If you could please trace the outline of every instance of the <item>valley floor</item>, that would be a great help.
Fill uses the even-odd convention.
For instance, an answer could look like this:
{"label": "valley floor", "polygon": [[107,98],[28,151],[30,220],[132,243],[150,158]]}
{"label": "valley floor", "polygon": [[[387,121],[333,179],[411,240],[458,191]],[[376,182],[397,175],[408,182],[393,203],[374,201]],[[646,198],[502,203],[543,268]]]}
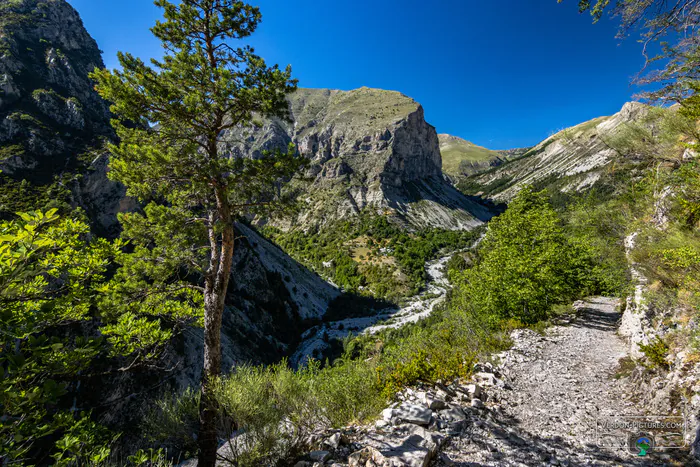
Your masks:
{"label": "valley floor", "polygon": [[550,328],[544,336],[528,330],[514,332],[514,347],[501,354],[500,365],[496,371],[499,383],[487,389],[487,409],[474,416],[464,432],[448,440],[437,459],[436,465],[476,466],[603,465],[690,465],[689,461],[678,457],[679,451],[657,451],[646,457],[637,457],[620,448],[598,448],[596,421],[610,417],[643,415],[645,409],[635,406],[632,385],[626,377],[619,378],[621,359],[627,356],[627,347],[616,332],[619,319],[618,302],[614,299],[600,297],[577,303],[578,315],[572,322]]}

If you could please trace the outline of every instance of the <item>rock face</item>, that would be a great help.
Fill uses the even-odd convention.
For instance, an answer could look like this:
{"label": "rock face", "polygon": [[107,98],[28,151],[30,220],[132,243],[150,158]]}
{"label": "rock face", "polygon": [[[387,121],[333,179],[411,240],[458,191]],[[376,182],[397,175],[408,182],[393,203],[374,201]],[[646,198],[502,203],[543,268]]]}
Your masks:
{"label": "rock face", "polygon": [[561,131],[521,154],[521,149],[513,152],[515,158],[493,170],[470,178],[466,191],[470,193],[482,193],[487,197],[497,201],[509,201],[526,185],[531,184],[537,186],[553,188],[564,193],[581,191],[592,187],[601,177],[605,167],[617,158],[617,153],[609,146],[609,142],[625,124],[642,121],[647,112],[648,107],[641,103],[629,102],[624,105],[620,112],[610,117],[601,117]]}
{"label": "rock face", "polygon": [[[86,31],[76,11],[65,0],[26,0],[16,1],[2,0],[0,4],[0,105],[0,144],[5,146],[0,161],[2,171],[12,174],[27,168],[35,169],[40,168],[50,172],[52,168],[68,164],[69,153],[91,145],[98,136],[110,136],[108,105],[96,94],[87,74],[96,67],[104,67],[97,44]],[[38,176],[36,169],[32,175]]]}
{"label": "rock face", "polygon": [[[19,209],[15,203],[7,202],[23,196],[10,190],[10,186],[22,182],[43,190],[57,178],[61,178],[61,185],[70,188],[69,203],[87,210],[97,233],[115,236],[119,229],[115,213],[135,207],[134,202],[124,198],[124,188],[106,178],[108,155],[103,149],[104,139],[113,137],[109,121],[110,116],[108,106],[95,91],[88,74],[96,67],[104,66],[98,46],[85,29],[77,12],[64,0],[0,0],[0,171],[0,186],[4,185],[0,198],[0,215]],[[34,208],[29,201],[20,208]]]}
{"label": "rock face", "polygon": [[471,228],[490,218],[491,214],[487,208],[459,194],[442,177],[442,165],[438,138],[434,128],[425,121],[422,107],[415,101],[397,92],[361,88],[350,92],[322,89],[300,89],[289,98],[291,121],[267,120],[251,130],[237,129],[228,134],[228,148],[235,157],[257,157],[265,150],[284,149],[290,142],[296,144],[298,151],[311,161],[305,178],[312,181],[303,188],[308,194],[304,211],[289,227],[299,226],[303,228],[321,225],[333,220],[352,216],[366,210],[393,217],[413,227],[441,227],[455,229]]}

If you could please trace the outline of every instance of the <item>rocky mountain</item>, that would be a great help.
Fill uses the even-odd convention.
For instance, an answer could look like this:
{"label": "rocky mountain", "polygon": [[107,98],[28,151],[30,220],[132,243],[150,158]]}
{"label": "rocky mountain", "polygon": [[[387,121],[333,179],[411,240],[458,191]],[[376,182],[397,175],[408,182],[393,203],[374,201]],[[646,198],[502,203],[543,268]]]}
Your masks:
{"label": "rocky mountain", "polygon": [[98,46],[84,28],[78,13],[66,1],[50,0],[28,0],[18,1],[2,0],[0,4],[0,110],[0,142],[10,145],[3,152],[2,162],[4,171],[13,173],[25,168],[36,169],[45,164],[53,167],[67,163],[60,158],[83,145],[91,145],[97,136],[111,136],[108,106],[96,93],[87,75],[96,67],[104,66]]}
{"label": "rocky mountain", "polygon": [[124,188],[106,179],[108,156],[103,149],[103,139],[113,137],[108,106],[95,91],[87,74],[95,68],[104,66],[98,46],[85,29],[77,12],[65,0],[0,0],[0,172],[0,217],[17,211],[36,208],[41,203],[59,201],[84,208],[88,213],[97,232],[114,236],[118,231],[115,213],[134,208],[134,203],[124,197]]}
{"label": "rocky mountain", "polygon": [[482,195],[497,201],[506,202],[517,194],[523,186],[530,184],[543,188],[547,187],[563,193],[577,192],[590,188],[598,182],[611,163],[616,160],[617,154],[610,144],[626,125],[636,122],[642,123],[647,108],[643,103],[629,102],[624,105],[621,111],[612,116],[597,118],[560,131],[519,156],[506,163],[469,178],[460,186],[466,193]]}
{"label": "rocky mountain", "polygon": [[425,121],[423,109],[417,102],[397,92],[366,88],[349,91],[318,89],[300,89],[289,97],[291,122],[276,119],[260,122],[253,130],[237,129],[227,135],[231,152],[238,157],[257,157],[262,151],[285,147],[291,142],[296,144],[299,152],[311,161],[305,177],[306,204],[301,214],[288,227],[307,228],[322,225],[334,220],[350,217],[367,210],[390,217],[413,228],[436,227],[451,229],[467,229],[480,225],[492,216],[488,208],[462,195],[443,179],[438,136],[434,128]]}
{"label": "rocky mountain", "polygon": [[508,158],[508,156],[498,151],[493,151],[470,142],[458,137],[446,134],[439,134],[440,150],[442,158],[442,167],[444,173],[455,179],[461,177],[475,174],[483,171],[489,168],[503,164]]}

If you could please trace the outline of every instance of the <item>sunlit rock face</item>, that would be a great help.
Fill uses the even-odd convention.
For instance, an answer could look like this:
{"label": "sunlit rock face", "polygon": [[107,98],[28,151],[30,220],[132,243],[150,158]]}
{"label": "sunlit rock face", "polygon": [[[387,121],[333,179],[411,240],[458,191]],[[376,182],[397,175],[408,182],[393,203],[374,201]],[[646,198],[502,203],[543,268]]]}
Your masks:
{"label": "sunlit rock face", "polygon": [[289,97],[290,121],[277,119],[265,120],[250,128],[238,128],[228,133],[226,147],[233,157],[259,157],[263,152],[286,148],[292,142],[300,154],[309,159],[309,166],[304,176],[305,182],[297,183],[305,192],[306,206],[288,227],[308,228],[323,225],[334,220],[351,217],[365,211],[388,216],[413,228],[434,227],[461,229],[477,226],[491,216],[487,208],[471,201],[454,190],[443,178],[438,136],[434,128],[425,121],[423,109],[416,101],[397,92],[366,88],[350,91],[319,89],[300,89]]}
{"label": "sunlit rock face", "polygon": [[[114,237],[119,231],[116,213],[135,208],[135,202],[125,197],[124,187],[106,178],[109,155],[104,148],[105,141],[113,138],[108,105],[97,93],[88,75],[96,68],[104,67],[100,51],[94,39],[88,34],[77,12],[64,0],[0,0],[0,172],[0,187],[22,182],[35,187],[33,192],[42,191],[60,179],[60,185],[69,190],[70,203],[87,211],[97,233]],[[3,204],[4,197],[0,202],[0,216],[15,210]],[[11,199],[18,196],[3,191],[2,195]]]}
{"label": "sunlit rock face", "polygon": [[111,136],[108,106],[98,95],[87,74],[95,68],[104,66],[97,44],[86,31],[78,14],[68,3],[62,0],[32,0],[10,1],[0,1],[0,145],[4,146],[0,160],[2,171],[11,174],[28,168],[41,169],[41,175],[50,175],[55,169],[70,164],[73,154],[92,144],[101,136]]}
{"label": "sunlit rock face", "polygon": [[553,192],[572,193],[585,191],[595,185],[601,178],[607,167],[619,157],[612,145],[618,134],[630,124],[643,124],[650,107],[637,102],[627,102],[618,113],[607,117],[600,117],[560,131],[551,136],[536,146],[494,169],[474,176],[469,179],[473,192],[478,191],[478,186],[483,187],[484,195],[498,202],[509,202],[524,186],[547,187]]}

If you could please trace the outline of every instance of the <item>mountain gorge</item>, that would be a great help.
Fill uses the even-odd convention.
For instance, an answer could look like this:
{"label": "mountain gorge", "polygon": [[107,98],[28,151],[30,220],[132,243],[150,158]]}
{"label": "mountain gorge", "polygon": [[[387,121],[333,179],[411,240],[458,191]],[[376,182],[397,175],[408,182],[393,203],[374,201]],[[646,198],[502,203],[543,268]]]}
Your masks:
{"label": "mountain gorge", "polygon": [[[172,144],[158,133],[168,123],[171,136],[191,124],[191,117],[174,122],[122,115],[99,95],[106,86],[91,70],[104,68],[101,51],[67,0],[0,0],[0,334],[0,465],[161,465],[202,465],[202,440],[211,435],[214,457],[207,465],[323,467],[377,467],[478,465],[627,465],[627,449],[592,446],[591,424],[601,415],[687,412],[687,431],[673,440],[700,453],[700,178],[697,161],[698,122],[677,110],[629,102],[615,115],[597,118],[557,132],[534,147],[495,151],[435,130],[418,102],[398,92],[364,87],[348,90],[298,88],[278,95],[289,117],[262,117],[252,110],[253,121],[196,136],[192,146]],[[118,137],[137,159],[153,158],[176,184],[153,187],[138,177],[123,179],[125,154]],[[269,198],[249,199],[245,184],[265,184],[296,198],[280,211],[239,208],[272,204]],[[290,149],[289,159],[306,162],[292,175],[257,178],[269,154]],[[170,82],[163,102],[179,104],[191,97]],[[653,459],[664,465],[686,465],[686,452]],[[206,84],[202,93],[205,110],[222,87]],[[223,306],[218,326],[211,312],[213,289]],[[237,102],[251,90],[244,85],[225,100]],[[230,267],[215,257],[230,245]],[[220,340],[220,361],[213,357],[213,335]],[[228,69],[213,67],[209,76],[227,76]],[[221,111],[219,121],[235,120],[234,113]],[[140,133],[141,141],[124,136],[123,129]],[[175,2],[202,8],[211,2]],[[224,192],[232,185],[247,195]],[[181,67],[193,63],[183,52]]]}

